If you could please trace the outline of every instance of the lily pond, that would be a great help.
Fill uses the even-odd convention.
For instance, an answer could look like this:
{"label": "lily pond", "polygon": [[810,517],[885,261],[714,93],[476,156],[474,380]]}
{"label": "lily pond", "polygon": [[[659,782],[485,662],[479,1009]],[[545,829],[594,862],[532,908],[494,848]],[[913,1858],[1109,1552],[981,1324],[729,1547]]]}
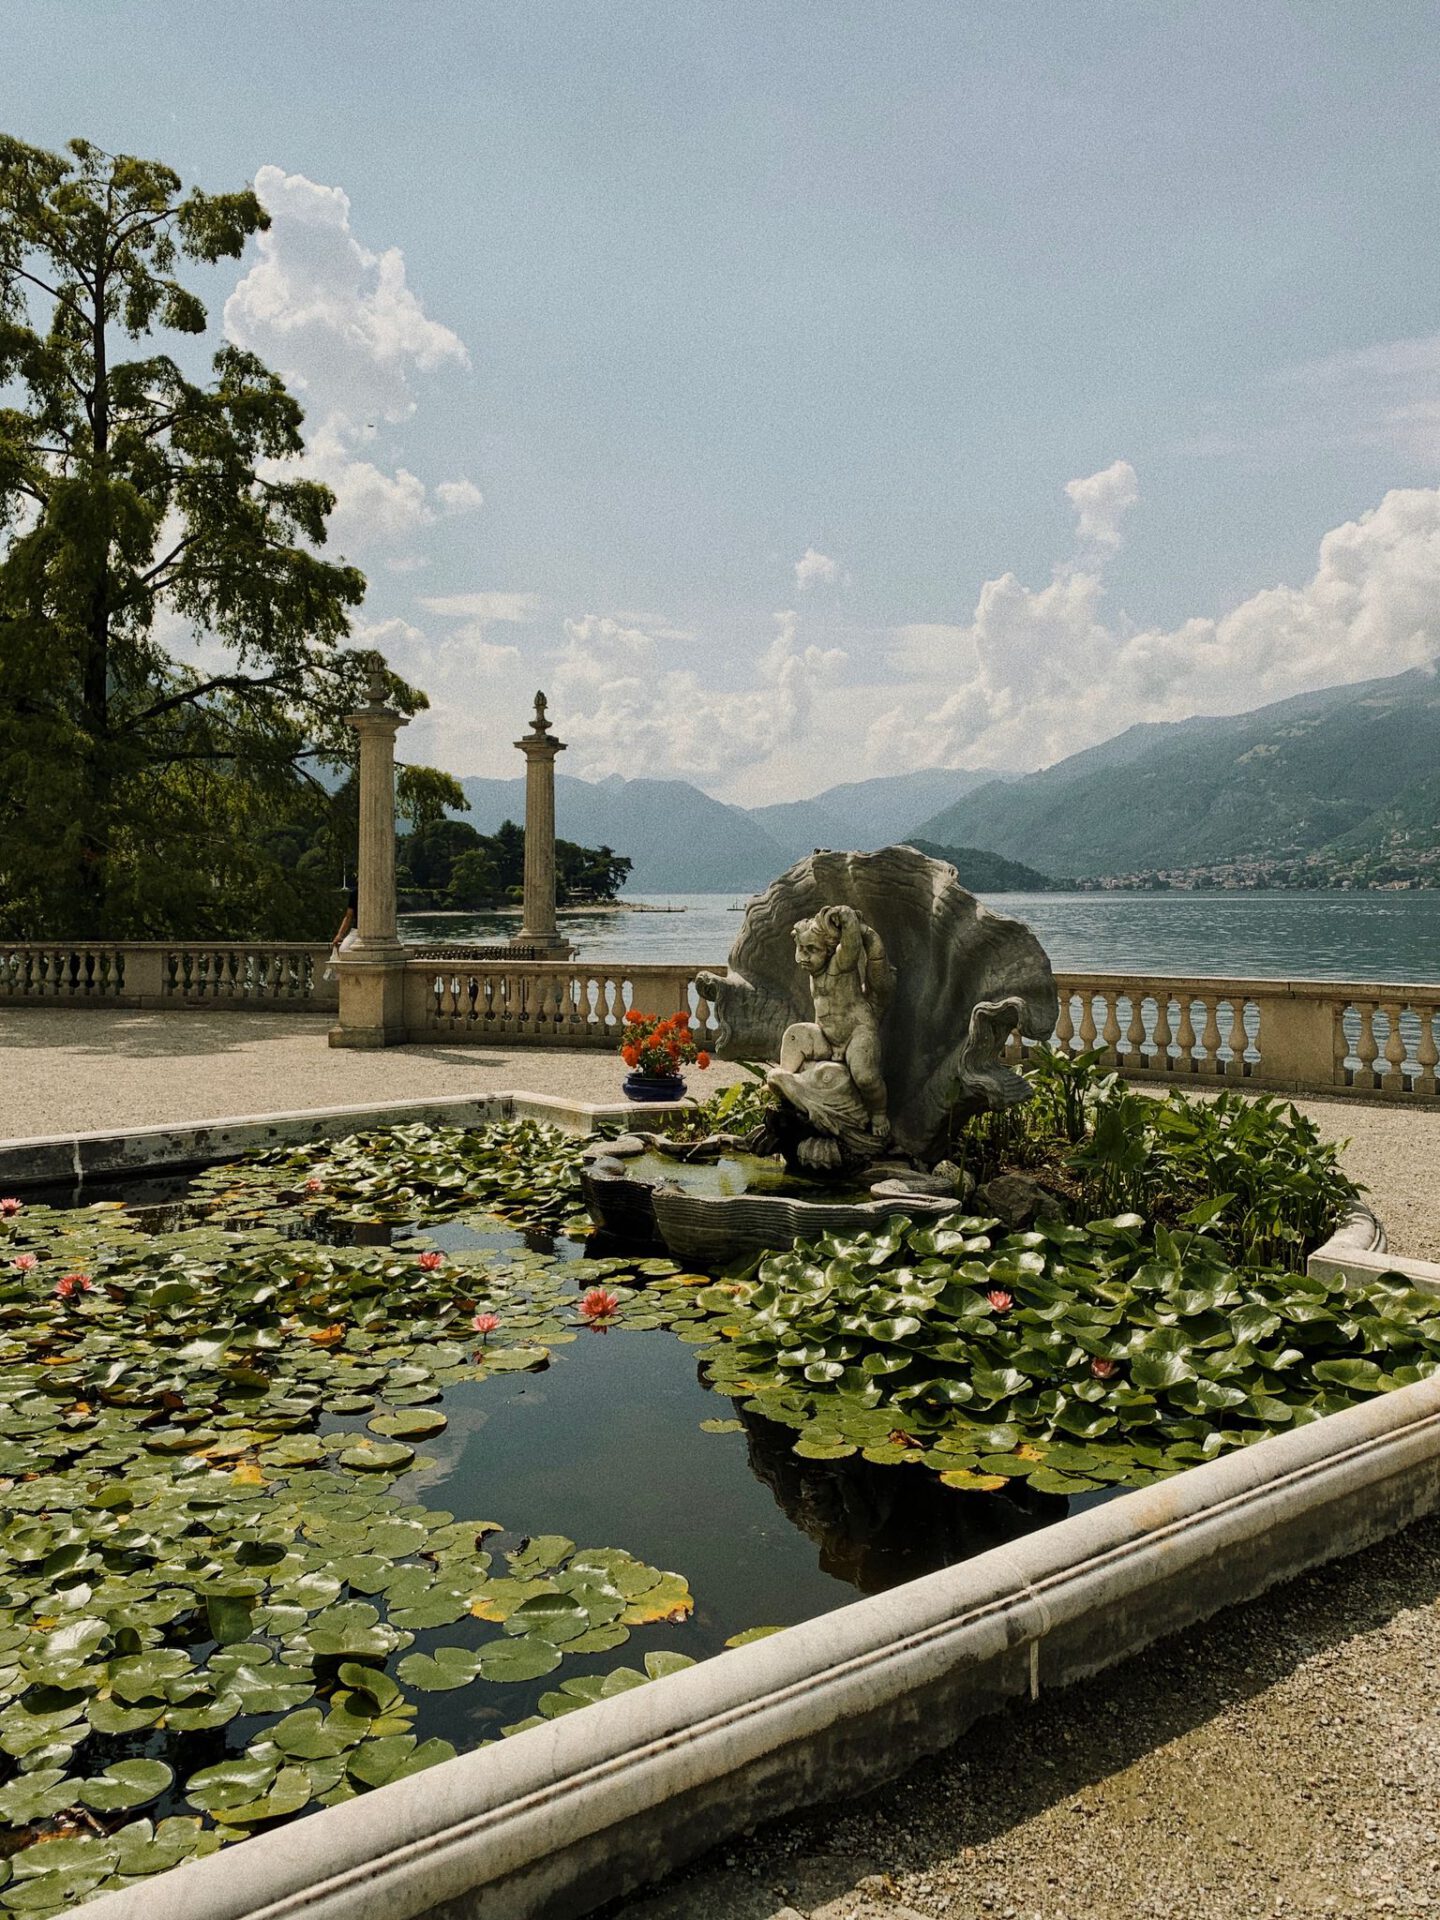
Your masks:
{"label": "lily pond", "polygon": [[981,1550],[1095,1501],[1432,1372],[1440,1362],[1440,1302],[1393,1280],[1356,1287],[1232,1261],[1206,1206],[1168,1230],[1132,1214],[1011,1233],[980,1215],[803,1245],[719,1276],[596,1246],[578,1213],[580,1142],[526,1122],[467,1131],[408,1126],[210,1168],[169,1199],[68,1207],[0,1199],[0,1910],[43,1915],[343,1799]]}

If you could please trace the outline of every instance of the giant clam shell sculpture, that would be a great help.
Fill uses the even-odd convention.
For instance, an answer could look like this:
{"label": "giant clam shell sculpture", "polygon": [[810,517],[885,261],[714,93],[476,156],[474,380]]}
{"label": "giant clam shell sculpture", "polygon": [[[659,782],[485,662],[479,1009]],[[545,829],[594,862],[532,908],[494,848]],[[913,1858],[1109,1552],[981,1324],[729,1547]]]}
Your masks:
{"label": "giant clam shell sculpture", "polygon": [[879,933],[897,979],[881,1028],[882,1057],[895,1147],[925,1158],[957,1096],[976,1108],[996,1108],[1026,1097],[1030,1089],[1002,1057],[1011,1032],[1048,1041],[1059,1013],[1057,990],[1047,954],[1025,923],[990,911],[961,885],[954,868],[903,845],[873,853],[817,852],[793,866],[750,903],[724,975],[701,974],[700,988],[714,1004],[719,1025],[716,1051],[728,1059],[775,1060],[787,1025],[813,1018],[809,980],[795,960],[793,927],[829,905],[849,904]]}

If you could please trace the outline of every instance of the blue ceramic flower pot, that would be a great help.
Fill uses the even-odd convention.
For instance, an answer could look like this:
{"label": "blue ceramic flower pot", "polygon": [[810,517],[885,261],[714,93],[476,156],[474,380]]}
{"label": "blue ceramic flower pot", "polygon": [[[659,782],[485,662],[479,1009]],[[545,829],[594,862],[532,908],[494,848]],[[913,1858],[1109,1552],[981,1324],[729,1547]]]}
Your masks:
{"label": "blue ceramic flower pot", "polygon": [[628,1075],[623,1084],[623,1091],[628,1099],[638,1102],[668,1102],[682,1099],[686,1092],[686,1082],[681,1075],[652,1075],[635,1072]]}

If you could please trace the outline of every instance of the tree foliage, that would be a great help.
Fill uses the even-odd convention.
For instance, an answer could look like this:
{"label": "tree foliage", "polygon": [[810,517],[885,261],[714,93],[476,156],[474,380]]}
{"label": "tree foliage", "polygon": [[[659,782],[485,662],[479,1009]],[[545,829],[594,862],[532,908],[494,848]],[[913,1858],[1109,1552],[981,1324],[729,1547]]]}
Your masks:
{"label": "tree foliage", "polygon": [[[188,343],[207,329],[206,307],[178,276],[180,263],[232,260],[269,219],[254,193],[187,191],[171,168],[74,141],[56,155],[0,135],[0,400],[0,521],[0,931],[26,936],[306,935],[330,931],[346,815],[320,775],[354,761],[355,735],[343,723],[383,661],[345,643],[366,583],[356,567],[320,557],[334,496],[298,472],[303,412],[281,380],[250,353],[222,344],[207,360]],[[422,694],[386,672],[386,698],[407,714],[426,704]],[[335,847],[306,868],[299,853],[328,843]],[[182,336],[168,352],[154,337]]]}
{"label": "tree foliage", "polygon": [[[467,822],[432,816],[400,841],[397,854],[400,885],[408,892],[425,896],[427,905],[478,908],[519,896],[523,886],[525,834],[516,822],[505,820],[494,835],[483,836]],[[589,848],[558,838],[556,842],[556,887],[559,904],[614,899],[631,872],[632,862],[607,846]]]}

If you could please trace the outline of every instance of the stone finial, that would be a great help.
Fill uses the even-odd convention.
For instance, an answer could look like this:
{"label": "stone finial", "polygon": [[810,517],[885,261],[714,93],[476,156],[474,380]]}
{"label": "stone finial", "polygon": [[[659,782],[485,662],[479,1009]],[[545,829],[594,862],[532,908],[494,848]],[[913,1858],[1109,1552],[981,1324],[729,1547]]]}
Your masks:
{"label": "stone finial", "polygon": [[564,743],[553,737],[553,725],[548,718],[548,701],[543,691],[536,691],[531,729],[513,744],[527,755],[527,759],[547,756],[551,759],[565,748]]}
{"label": "stone finial", "polygon": [[369,708],[373,710],[384,709],[388,706],[388,686],[383,667],[378,664],[371,671],[366,690],[366,697]]}

